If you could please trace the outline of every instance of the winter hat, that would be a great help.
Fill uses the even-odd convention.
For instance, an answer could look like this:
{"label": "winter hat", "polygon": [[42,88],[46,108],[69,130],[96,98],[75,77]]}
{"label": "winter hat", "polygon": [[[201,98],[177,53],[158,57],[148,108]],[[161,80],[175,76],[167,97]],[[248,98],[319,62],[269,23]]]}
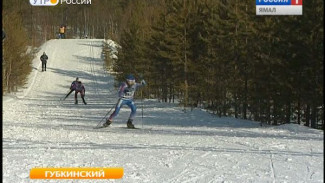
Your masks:
{"label": "winter hat", "polygon": [[127,84],[130,85],[134,85],[135,83],[135,77],[131,74],[129,74],[126,78]]}
{"label": "winter hat", "polygon": [[129,74],[126,78],[126,80],[135,80],[135,77],[131,74]]}

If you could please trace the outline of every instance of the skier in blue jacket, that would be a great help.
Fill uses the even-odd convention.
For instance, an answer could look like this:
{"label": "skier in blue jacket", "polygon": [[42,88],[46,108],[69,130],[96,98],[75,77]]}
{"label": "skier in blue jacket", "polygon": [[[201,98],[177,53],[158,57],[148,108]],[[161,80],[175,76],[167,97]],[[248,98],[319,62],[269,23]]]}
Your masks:
{"label": "skier in blue jacket", "polygon": [[133,99],[134,97],[135,92],[137,88],[142,87],[146,85],[146,83],[143,79],[141,82],[142,83],[136,83],[135,78],[134,76],[130,74],[126,78],[126,82],[121,83],[118,93],[119,98],[117,103],[115,107],[115,110],[106,121],[107,122],[102,125],[105,127],[109,126],[112,122],[112,119],[117,116],[120,110],[123,105],[126,105],[131,108],[131,113],[127,122],[127,127],[130,128],[135,128],[133,124],[134,123],[132,123],[136,113],[136,106]]}

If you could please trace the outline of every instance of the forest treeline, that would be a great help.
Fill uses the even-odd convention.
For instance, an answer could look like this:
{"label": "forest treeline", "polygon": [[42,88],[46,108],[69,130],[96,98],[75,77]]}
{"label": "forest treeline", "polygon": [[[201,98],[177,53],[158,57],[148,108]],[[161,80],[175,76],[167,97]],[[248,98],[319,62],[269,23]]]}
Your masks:
{"label": "forest treeline", "polygon": [[[269,124],[297,123],[316,128],[324,128],[323,77],[323,62],[324,58],[323,31],[324,4],[323,0],[311,0],[303,3],[303,16],[256,16],[255,1],[223,0],[93,0],[91,5],[59,5],[55,7],[31,7],[28,3],[18,0],[6,0],[2,2],[16,2],[13,8],[18,17],[23,17],[23,26],[27,36],[29,45],[37,46],[46,40],[55,38],[61,24],[67,25],[67,38],[81,38],[86,34],[91,38],[109,38],[119,43],[121,47],[116,61],[106,57],[106,62],[113,65],[117,81],[121,81],[126,73],[134,73],[138,79],[143,78],[148,82],[148,86],[143,91],[143,96],[150,98],[157,98],[162,102],[179,102],[187,110],[196,107],[203,107],[221,116],[233,116],[237,118],[248,119],[265,122]],[[12,3],[8,4],[3,9],[8,9]]]}
{"label": "forest treeline", "polygon": [[123,79],[123,73],[138,73],[138,77],[142,76],[148,80],[149,86],[145,92],[147,97],[159,98],[162,102],[172,102],[177,99],[181,102],[185,109],[189,107],[203,107],[213,111],[221,116],[231,116],[265,122],[269,124],[297,123],[316,128],[323,128],[324,114],[323,91],[323,62],[324,58],[323,31],[323,0],[305,1],[303,7],[303,16],[255,16],[255,1],[197,0],[166,0],[156,9],[157,13],[152,17],[147,17],[144,9],[150,5],[150,1],[143,0],[132,3],[132,10],[128,25],[121,33],[119,58],[115,62],[115,69]]}

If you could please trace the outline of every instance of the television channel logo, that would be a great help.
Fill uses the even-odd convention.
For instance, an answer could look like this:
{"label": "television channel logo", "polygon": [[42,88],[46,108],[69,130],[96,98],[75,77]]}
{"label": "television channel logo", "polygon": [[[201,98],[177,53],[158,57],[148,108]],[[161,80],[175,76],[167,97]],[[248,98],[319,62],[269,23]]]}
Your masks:
{"label": "television channel logo", "polygon": [[34,6],[54,6],[58,4],[59,2],[59,0],[29,0],[31,5]]}
{"label": "television channel logo", "polygon": [[302,15],[303,13],[303,0],[256,0],[256,15]]}

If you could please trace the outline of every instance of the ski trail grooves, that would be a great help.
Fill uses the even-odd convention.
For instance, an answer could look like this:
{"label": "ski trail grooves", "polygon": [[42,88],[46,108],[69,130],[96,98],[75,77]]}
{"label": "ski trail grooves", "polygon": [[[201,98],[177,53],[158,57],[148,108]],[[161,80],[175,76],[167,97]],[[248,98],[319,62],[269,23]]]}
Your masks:
{"label": "ski trail grooves", "polygon": [[273,183],[277,182],[276,181],[275,173],[274,168],[273,157],[272,156],[274,155],[270,154],[270,165],[271,173],[273,181]]}
{"label": "ski trail grooves", "polygon": [[[50,40],[35,57],[35,63],[30,84],[24,97],[20,99],[13,98],[11,102],[4,101],[3,111],[3,182],[7,183],[16,182],[31,182],[28,177],[30,169],[36,167],[124,167],[123,179],[110,182],[148,182],[153,183],[170,182],[175,183],[188,182],[299,182],[304,179],[310,182],[323,182],[323,133],[318,131],[295,126],[281,127],[266,127],[260,128],[258,123],[250,121],[225,117],[219,118],[199,109],[184,113],[176,104],[160,103],[155,100],[144,100],[144,129],[136,130],[126,130],[126,121],[130,113],[130,109],[126,107],[122,108],[120,113],[110,128],[97,130],[93,129],[109,110],[116,105],[116,92],[113,76],[107,74],[103,67],[104,62],[101,57],[103,40],[78,39]],[[87,105],[82,104],[74,105],[74,92],[64,101],[58,100],[68,93],[71,82],[78,76],[86,87],[86,97]],[[40,72],[39,65],[39,57],[44,50],[49,56],[47,72]],[[135,120],[136,127],[140,127],[141,115],[138,107],[138,114]],[[107,180],[85,180],[77,182],[107,182]],[[136,99],[135,103],[139,105],[140,101]],[[48,182],[57,182],[57,180],[49,180]],[[35,180],[35,183],[44,182]]]}

